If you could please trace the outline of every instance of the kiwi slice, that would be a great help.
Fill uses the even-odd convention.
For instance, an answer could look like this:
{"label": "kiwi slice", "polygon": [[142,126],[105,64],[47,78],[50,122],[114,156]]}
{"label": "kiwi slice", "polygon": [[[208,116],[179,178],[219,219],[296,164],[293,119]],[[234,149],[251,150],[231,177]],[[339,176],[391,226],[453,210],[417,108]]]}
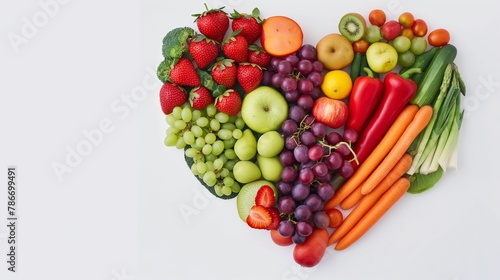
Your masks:
{"label": "kiwi slice", "polygon": [[349,41],[353,42],[357,41],[363,37],[366,29],[366,21],[362,15],[358,13],[346,13],[341,19],[338,27],[341,34],[346,37]]}
{"label": "kiwi slice", "polygon": [[255,204],[255,197],[259,189],[264,185],[268,185],[275,191],[275,196],[277,199],[278,195],[277,190],[272,182],[265,180],[258,180],[253,182],[245,184],[240,190],[236,198],[237,209],[240,219],[245,222],[250,210]]}

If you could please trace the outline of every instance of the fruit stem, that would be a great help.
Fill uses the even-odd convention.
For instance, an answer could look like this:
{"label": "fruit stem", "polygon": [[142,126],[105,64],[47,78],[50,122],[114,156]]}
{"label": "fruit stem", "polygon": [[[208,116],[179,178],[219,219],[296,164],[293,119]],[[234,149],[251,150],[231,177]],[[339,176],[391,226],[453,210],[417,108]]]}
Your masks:
{"label": "fruit stem", "polygon": [[422,69],[420,68],[411,68],[405,71],[401,74],[400,75],[402,78],[409,79],[411,75],[419,73],[421,73]]}
{"label": "fruit stem", "polygon": [[371,68],[367,67],[364,67],[363,70],[368,74],[366,75],[372,78],[374,78],[374,74],[372,69],[371,71]]}

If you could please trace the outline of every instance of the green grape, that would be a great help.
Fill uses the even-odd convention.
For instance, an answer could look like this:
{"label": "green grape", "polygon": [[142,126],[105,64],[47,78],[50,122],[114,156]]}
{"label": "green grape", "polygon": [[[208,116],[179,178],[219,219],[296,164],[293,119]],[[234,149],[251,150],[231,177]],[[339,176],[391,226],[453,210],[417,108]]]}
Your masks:
{"label": "green grape", "polygon": [[224,164],[228,161],[227,157],[223,154],[222,154],[218,156],[219,157],[217,158],[222,160]]}
{"label": "green grape", "polygon": [[215,185],[214,188],[214,190],[217,196],[222,196],[225,194],[222,191],[222,187],[219,185]]}
{"label": "green grape", "polygon": [[217,132],[217,136],[221,139],[224,140],[228,140],[232,138],[232,131],[228,129],[223,129],[225,128],[221,129]]}
{"label": "green grape", "polygon": [[228,160],[224,165],[224,167],[230,171],[232,171],[234,167],[234,166],[236,163],[236,161],[232,160]]}
{"label": "green grape", "polygon": [[226,168],[225,167],[221,169],[219,174],[221,175],[219,176],[225,178],[230,177],[231,174],[230,171]]}
{"label": "green grape", "polygon": [[225,157],[229,160],[233,160],[236,159],[237,156],[235,152],[232,148],[228,149],[225,149],[224,153]]}
{"label": "green grape", "polygon": [[211,129],[214,131],[218,131],[220,128],[220,122],[218,120],[214,119],[212,119],[211,121],[210,119],[210,124],[209,124]]}
{"label": "green grape", "polygon": [[185,155],[190,158],[195,158],[198,154],[198,150],[194,148],[191,147],[191,148],[186,149],[185,151]]}
{"label": "green grape", "polygon": [[233,125],[238,117],[236,116],[229,116],[229,121],[227,122],[232,123],[233,123]]}
{"label": "green grape", "polygon": [[[208,161],[208,159],[205,163],[207,167],[207,172],[209,171],[213,171],[211,172],[215,171],[215,170],[214,166],[213,161]],[[214,175],[215,177],[215,172]]]}
{"label": "green grape", "polygon": [[215,114],[214,118],[218,120],[221,123],[227,123],[229,120],[229,115],[225,113],[221,112],[219,112]]}
{"label": "green grape", "polygon": [[216,140],[212,145],[212,151],[211,151],[213,155],[217,156],[224,152],[225,147],[224,142],[220,140]]}
{"label": "green grape", "polygon": [[185,131],[183,134],[183,138],[186,144],[189,145],[193,145],[191,144],[195,143],[195,137],[192,131]]}
{"label": "green grape", "polygon": [[180,130],[174,127],[168,127],[166,131],[166,133],[167,135],[172,134],[177,134],[181,131]]}
{"label": "green grape", "polygon": [[212,145],[208,144],[205,144],[202,149],[202,153],[205,155],[208,155],[212,153]]}
{"label": "green grape", "polygon": [[241,138],[243,134],[241,129],[237,128],[235,128],[232,132],[232,137],[235,139],[239,139]]}
{"label": "green grape", "polygon": [[214,104],[210,104],[205,108],[207,115],[207,116],[212,117],[217,113],[217,110]]}
{"label": "green grape", "polygon": [[185,145],[186,147],[186,143],[183,138],[184,137],[179,137],[177,140],[176,145],[175,145],[177,149],[184,149]]}
{"label": "green grape", "polygon": [[223,129],[227,129],[233,131],[235,128],[236,130],[236,127],[234,123],[225,123],[221,125],[222,130]]}
{"label": "green grape", "polygon": [[202,128],[207,127],[209,123],[209,119],[205,117],[201,116],[203,117],[201,117],[196,120],[196,124],[200,127]]}
{"label": "green grape", "polygon": [[238,182],[235,181],[233,185],[231,186],[232,192],[236,193],[240,193],[239,192],[241,188],[241,187]]}
{"label": "green grape", "polygon": [[224,163],[223,160],[222,160],[218,158],[214,160],[213,163],[215,170],[219,170],[223,168]]}
{"label": "green grape", "polygon": [[176,119],[173,115],[172,113],[167,115],[166,116],[166,121],[168,125],[169,123],[169,126],[173,126]]}
{"label": "green grape", "polygon": [[203,129],[200,127],[196,125],[192,125],[191,128],[191,130],[195,137],[201,137],[203,134]]}
{"label": "green grape", "polygon": [[196,165],[196,168],[199,174],[205,174],[207,171],[207,167],[205,163],[206,162],[199,161],[195,164],[192,165]]}
{"label": "green grape", "polygon": [[200,175],[199,174],[197,167],[197,164],[192,164],[190,169],[192,173],[196,176]]}
{"label": "green grape", "polygon": [[182,111],[182,107],[178,106],[173,108],[172,114],[176,120],[180,120],[182,117],[181,118]]}
{"label": "green grape", "polygon": [[222,193],[227,196],[231,195],[232,191],[231,187],[226,185],[223,185],[222,188]]}
{"label": "green grape", "polygon": [[200,147],[199,148],[200,151],[205,144],[206,144],[205,139],[204,137],[197,137],[195,141],[195,142],[196,147]]}
{"label": "green grape", "polygon": [[193,110],[192,113],[192,121],[197,121],[197,119],[198,119],[202,116],[202,112],[199,110]]}
{"label": "green grape", "polygon": [[231,137],[230,139],[222,141],[224,142],[225,149],[229,149],[233,148],[236,141],[237,140]]}
{"label": "green grape", "polygon": [[235,121],[234,120],[235,126],[239,129],[243,129],[245,126],[245,124],[242,118],[241,117],[237,117]]}
{"label": "green grape", "polygon": [[225,186],[232,187],[232,186],[235,182],[233,178],[229,177],[225,177],[223,180],[223,183]]}
{"label": "green grape", "polygon": [[182,120],[184,120],[186,122],[190,122],[192,119],[192,109],[188,107],[184,107],[186,108],[183,108],[181,112],[181,116]]}
{"label": "green grape", "polygon": [[187,125],[185,121],[179,119],[174,122],[174,127],[180,130],[181,130],[185,129]]}
{"label": "green grape", "polygon": [[216,135],[213,133],[207,133],[205,136],[205,142],[208,144],[213,144],[216,140]]}
{"label": "green grape", "polygon": [[209,186],[214,186],[216,184],[217,180],[215,173],[212,171],[207,171],[203,176],[202,181]]}
{"label": "green grape", "polygon": [[164,144],[169,147],[172,147],[176,145],[178,137],[176,134],[167,134],[167,135],[164,140]]}

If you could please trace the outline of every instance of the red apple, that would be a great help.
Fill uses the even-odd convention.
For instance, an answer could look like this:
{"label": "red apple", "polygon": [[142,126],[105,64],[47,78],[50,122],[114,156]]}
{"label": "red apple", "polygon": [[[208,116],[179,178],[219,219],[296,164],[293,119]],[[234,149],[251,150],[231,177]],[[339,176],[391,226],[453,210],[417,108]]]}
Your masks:
{"label": "red apple", "polygon": [[319,97],[315,102],[312,109],[312,113],[314,118],[318,121],[332,128],[338,128],[342,126],[346,122],[348,115],[348,108],[345,102],[341,100],[333,99],[326,97]]}
{"label": "red apple", "polygon": [[390,20],[385,23],[381,28],[382,35],[385,40],[390,41],[394,39],[401,34],[401,30],[402,28],[399,22],[394,20]]}

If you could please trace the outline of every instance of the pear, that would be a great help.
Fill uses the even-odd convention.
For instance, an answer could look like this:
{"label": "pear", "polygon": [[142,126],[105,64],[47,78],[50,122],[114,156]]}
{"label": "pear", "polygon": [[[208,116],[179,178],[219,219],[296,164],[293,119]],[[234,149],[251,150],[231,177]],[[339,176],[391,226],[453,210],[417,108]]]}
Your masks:
{"label": "pear", "polygon": [[258,154],[257,157],[257,162],[261,172],[263,178],[272,182],[278,182],[281,178],[281,173],[283,169],[283,166],[279,159],[279,156],[270,157],[266,157]]}
{"label": "pear", "polygon": [[252,159],[255,155],[257,151],[257,141],[251,129],[247,129],[243,131],[243,135],[235,142],[234,147],[234,151],[239,159],[242,160],[248,160]]}
{"label": "pear", "polygon": [[233,174],[235,179],[239,182],[245,184],[256,180],[260,178],[261,176],[261,172],[259,168],[254,162],[246,160],[240,160],[234,165],[233,170]]}

